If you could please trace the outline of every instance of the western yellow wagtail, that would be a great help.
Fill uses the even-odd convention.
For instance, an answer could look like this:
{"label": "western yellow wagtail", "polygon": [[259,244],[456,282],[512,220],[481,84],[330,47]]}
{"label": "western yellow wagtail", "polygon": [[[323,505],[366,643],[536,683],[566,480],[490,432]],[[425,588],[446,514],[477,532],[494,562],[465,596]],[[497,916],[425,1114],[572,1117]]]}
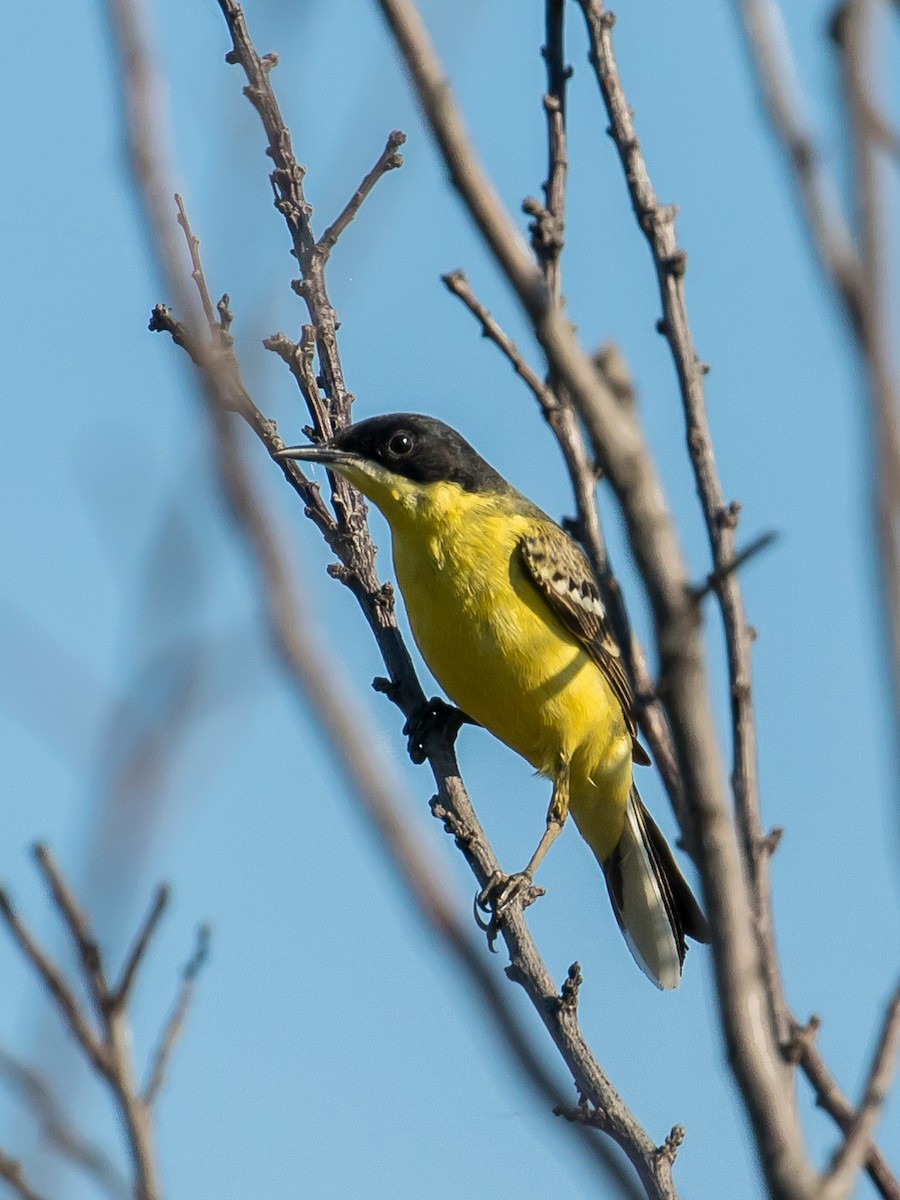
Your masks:
{"label": "western yellow wagtail", "polygon": [[391,528],[394,567],[416,643],[435,678],[466,716],[486,728],[554,783],[545,832],[525,871],[511,878],[514,884],[527,883],[571,811],[577,827],[602,867],[615,915],[636,961],[659,988],[670,989],[680,983],[686,937],[708,942],[707,923],[664,838],[640,799],[632,774],[633,763],[650,762],[638,741],[629,681],[593,575],[580,547],[550,518],[506,482],[455,430],[433,418],[406,413],[379,416],[354,424],[324,444],[284,449],[279,456],[321,463],[344,476],[382,511]]}

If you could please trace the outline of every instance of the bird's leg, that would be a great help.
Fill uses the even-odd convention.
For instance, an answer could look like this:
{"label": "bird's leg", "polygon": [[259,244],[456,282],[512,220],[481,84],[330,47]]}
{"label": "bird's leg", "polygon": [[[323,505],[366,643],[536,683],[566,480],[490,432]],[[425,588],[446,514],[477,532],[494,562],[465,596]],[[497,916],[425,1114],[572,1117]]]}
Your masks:
{"label": "bird's leg", "polygon": [[546,828],[535,851],[524,870],[511,876],[502,876],[491,881],[476,899],[477,906],[483,910],[492,909],[495,918],[523,890],[531,888],[534,874],[549,849],[561,831],[568,815],[570,792],[570,766],[568,762],[563,762],[557,774],[546,820]]}
{"label": "bird's leg", "polygon": [[561,768],[555,781],[550,805],[547,814],[545,831],[523,874],[531,878],[552,844],[561,831],[568,817],[570,788],[570,766],[566,763]]}
{"label": "bird's leg", "polygon": [[408,740],[407,748],[411,760],[417,764],[424,763],[426,756],[426,743],[433,734],[445,730],[449,732],[453,741],[463,723],[478,724],[473,719],[456,707],[449,705],[438,697],[434,697],[415,712],[404,725],[402,731]]}

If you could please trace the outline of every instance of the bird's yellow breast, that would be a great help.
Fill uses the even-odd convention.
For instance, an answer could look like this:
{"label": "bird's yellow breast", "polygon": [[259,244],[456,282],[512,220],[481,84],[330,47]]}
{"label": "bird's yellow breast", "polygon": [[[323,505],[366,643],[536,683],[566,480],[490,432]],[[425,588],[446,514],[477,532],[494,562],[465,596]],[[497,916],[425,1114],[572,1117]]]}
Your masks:
{"label": "bird's yellow breast", "polygon": [[434,484],[417,497],[415,506],[387,514],[391,523],[395,569],[415,640],[436,679],[455,703],[544,774],[554,777],[563,761],[572,763],[573,783],[591,778],[601,785],[606,775],[616,776],[616,793],[630,786],[630,740],[620,706],[603,675],[575,637],[560,622],[525,570],[518,548],[522,538],[536,529],[537,509],[524,513],[506,498],[468,493],[453,484]]}

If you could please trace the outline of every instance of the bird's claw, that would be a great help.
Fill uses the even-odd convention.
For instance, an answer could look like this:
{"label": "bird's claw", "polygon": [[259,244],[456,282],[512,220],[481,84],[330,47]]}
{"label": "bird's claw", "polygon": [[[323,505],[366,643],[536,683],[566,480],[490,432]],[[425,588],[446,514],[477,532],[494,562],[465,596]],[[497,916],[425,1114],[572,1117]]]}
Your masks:
{"label": "bird's claw", "polygon": [[545,894],[545,889],[534,885],[531,873],[527,870],[511,875],[496,872],[481,891],[476,895],[474,902],[474,914],[476,922],[487,935],[489,946],[492,950],[505,914],[515,900],[519,900],[523,909]]}
{"label": "bird's claw", "polygon": [[425,762],[427,756],[426,745],[431,736],[442,728],[448,730],[454,739],[462,724],[469,720],[462,711],[437,697],[433,697],[417,710],[404,724],[402,732],[407,738],[407,747],[409,756],[413,763],[419,765]]}

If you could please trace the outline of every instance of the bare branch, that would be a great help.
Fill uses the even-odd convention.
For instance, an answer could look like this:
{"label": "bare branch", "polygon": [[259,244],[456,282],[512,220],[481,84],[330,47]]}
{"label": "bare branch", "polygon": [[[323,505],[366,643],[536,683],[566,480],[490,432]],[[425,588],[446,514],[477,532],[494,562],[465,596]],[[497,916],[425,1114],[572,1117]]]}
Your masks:
{"label": "bare branch", "polygon": [[65,1114],[48,1081],[37,1072],[0,1050],[0,1075],[38,1120],[42,1137],[69,1162],[78,1167],[114,1200],[127,1200],[129,1188],[120,1171],[100,1147],[86,1139],[72,1124]]}
{"label": "bare branch", "polygon": [[200,263],[199,254],[199,239],[194,236],[189,223],[182,197],[176,193],[174,197],[178,212],[177,220],[184,233],[192,265],[192,278],[200,298],[203,310],[210,332],[215,333],[220,327],[205,280]]}
{"label": "bare branch", "polygon": [[853,1188],[858,1172],[867,1159],[875,1126],[887,1097],[900,1049],[900,986],[895,992],[885,1014],[881,1031],[858,1109],[846,1133],[845,1140],[835,1156],[830,1170],[826,1176],[822,1192],[822,1200],[846,1200]]}
{"label": "bare branch", "polygon": [[[318,485],[309,480],[294,461],[275,458],[278,451],[284,448],[284,442],[279,436],[274,422],[264,417],[238,377],[233,383],[232,395],[236,389],[240,399],[236,409],[248,423],[278,464],[291,487],[297,492],[304,504],[306,513],[319,529],[332,549],[339,550],[339,533],[337,523],[321,498]],[[198,367],[203,367],[205,348],[193,338],[185,325],[178,321],[164,305],[159,304],[154,307],[148,327],[151,331],[168,333],[176,345],[184,349]]]}
{"label": "bare branch", "polygon": [[55,963],[45,954],[16,915],[6,894],[0,891],[0,912],[18,945],[51,996],[56,1000],[69,1028],[98,1074],[107,1082],[123,1123],[134,1172],[133,1192],[136,1200],[159,1200],[160,1194],[154,1155],[151,1113],[134,1086],[130,1036],[123,1006],[162,909],[160,894],[137,938],[120,986],[121,1004],[106,977],[96,940],[71,888],[46,847],[37,846],[35,858],[79,952],[78,970],[92,997],[102,1028],[102,1039],[94,1032],[74,993]]}
{"label": "bare branch", "polygon": [[181,984],[170,1016],[162,1032],[148,1069],[147,1082],[142,1095],[143,1102],[148,1108],[152,1107],[162,1087],[171,1056],[177,1042],[181,1035],[193,998],[197,976],[208,958],[211,930],[205,925],[199,929],[194,953],[183,969]]}
{"label": "bare branch", "polygon": [[67,884],[47,847],[38,843],[33,850],[35,859],[67,928],[79,958],[83,975],[88,984],[98,1015],[102,1016],[109,999],[106,987],[103,967],[99,946],[91,934],[88,922],[74,894]]}
{"label": "bare branch", "polygon": [[885,264],[889,260],[883,172],[878,153],[878,133],[871,121],[870,89],[876,87],[878,71],[874,0],[848,0],[839,5],[832,22],[832,33],[839,55],[843,96],[850,132],[855,223],[862,271],[860,309],[854,329],[866,377],[866,397],[875,466],[872,479],[871,509],[880,577],[884,630],[890,654],[895,764],[900,770],[900,384],[895,373],[891,304]]}
{"label": "bare branch", "polygon": [[330,426],[327,399],[321,394],[314,364],[316,338],[314,325],[303,325],[300,342],[295,344],[284,334],[278,333],[264,340],[265,348],[277,354],[288,367],[297,383],[313,421],[313,434],[320,440],[327,437]]}
{"label": "bare branch", "polygon": [[100,1041],[80,1007],[79,1003],[58,967],[38,944],[16,913],[6,892],[0,889],[0,914],[20,949],[55,1002],[75,1039],[99,1074],[106,1078],[110,1077],[111,1066],[107,1049]]}
{"label": "bare branch", "polygon": [[389,136],[385,147],[373,168],[364,178],[356,191],[338,217],[325,231],[318,242],[318,248],[327,257],[346,228],[356,216],[366,198],[379,180],[388,172],[402,166],[403,158],[398,152],[400,146],[406,142],[406,134],[395,129]]}
{"label": "bare branch", "polygon": [[[798,1062],[814,1091],[817,1104],[832,1117],[846,1135],[855,1122],[856,1111],[837,1084],[812,1038],[802,1038],[799,1048]],[[878,1147],[870,1142],[865,1168],[883,1200],[900,1200],[900,1183]]]}
{"label": "bare branch", "polygon": [[492,342],[509,361],[515,372],[529,388],[548,419],[557,406],[557,400],[552,390],[529,365],[512,339],[508,337],[487,308],[478,301],[471,288],[464,271],[458,270],[442,276],[442,280],[450,292],[457,296],[480,324],[483,336]]}
{"label": "bare branch", "polygon": [[736,553],[732,560],[713,570],[704,582],[694,590],[695,598],[700,601],[711,592],[716,591],[726,576],[741,569],[748,561],[773,544],[777,539],[778,535],[776,531],[770,530],[752,539],[750,543]]}
{"label": "bare branch", "polygon": [[[346,390],[336,338],[336,315],[325,287],[324,270],[329,248],[319,245],[311,226],[312,209],[303,192],[305,169],[295,159],[290,133],[284,121],[269,79],[269,72],[278,63],[275,55],[259,56],[249,36],[242,10],[235,0],[218,0],[232,39],[233,49],[226,57],[227,61],[240,64],[248,79],[245,94],[258,112],[266,133],[269,155],[275,166],[270,176],[275,194],[275,204],[288,226],[301,276],[296,289],[305,301],[314,327],[325,393],[328,397],[333,431],[349,423],[352,397]],[[332,480],[336,505],[353,520],[362,520],[362,503],[358,494],[340,478]],[[371,548],[361,544],[358,550],[365,560],[371,556]],[[366,570],[374,577],[374,563],[365,563]]]}
{"label": "bare branch", "polygon": [[861,318],[863,281],[860,258],[830,182],[826,178],[815,142],[804,120],[796,73],[780,10],[775,0],[735,0],[760,97],[773,130],[786,157],[814,251],[831,282],[842,298],[851,323],[857,327]]}
{"label": "bare branch", "polygon": [[523,208],[535,218],[531,227],[533,248],[541,264],[549,293],[556,304],[561,302],[560,258],[564,245],[565,193],[568,170],[568,157],[566,127],[566,91],[572,68],[566,67],[564,54],[565,0],[545,0],[545,43],[542,51],[546,66],[547,88],[543,101],[547,124],[548,169],[544,186],[545,208],[527,201]]}
{"label": "bare branch", "polygon": [[[832,22],[832,36],[840,52],[845,106],[850,122],[857,233],[855,241],[834,199],[835,186],[828,181],[800,115],[802,105],[781,16],[776,0],[736,0],[755,75],[773,130],[792,167],[792,175],[819,263],[842,305],[867,373],[867,392],[875,460],[872,507],[879,557],[884,624],[891,652],[894,729],[900,731],[900,463],[900,401],[889,350],[891,340],[885,326],[888,308],[883,278],[884,214],[875,148],[884,145],[887,122],[879,117],[871,99],[874,69],[871,23],[873,8],[869,1],[840,3]],[[900,763],[900,736],[894,750]]]}
{"label": "bare branch", "polygon": [[[600,472],[590,458],[567,390],[551,364],[549,380],[558,403],[545,415],[563,453],[575,496],[577,518],[571,530],[583,545],[596,576],[632,682],[637,711],[635,715],[650,746],[682,831],[689,831],[690,823],[667,718],[657,698],[643,649],[634,637],[620,585],[610,562],[597,511],[595,487]],[[560,259],[564,242],[565,191],[568,169],[566,122],[566,90],[573,69],[565,64],[565,0],[545,0],[545,44],[543,48],[548,89],[543,101],[547,120],[548,173],[544,188],[546,210],[540,211],[524,206],[537,217],[532,226],[532,246],[540,262],[549,295],[549,303],[563,308]],[[633,393],[629,387],[626,397],[605,367],[615,360],[619,369],[619,384],[628,371],[619,351],[610,347],[591,362],[611,397],[626,404],[633,418]]]}
{"label": "bare branch", "polygon": [[119,983],[115,986],[110,997],[110,1003],[113,1008],[120,1009],[127,1005],[136,976],[151,941],[169,900],[169,888],[165,885],[160,885],[143,924],[140,929],[122,971]]}
{"label": "bare branch", "polygon": [[[324,272],[327,255],[320,249],[311,227],[311,209],[302,190],[305,170],[294,157],[291,139],[269,80],[269,72],[277,60],[272,56],[260,57],[250,39],[241,8],[234,0],[218,0],[231,36],[233,48],[226,57],[241,66],[249,82],[244,91],[261,118],[267,141],[267,153],[276,165],[271,177],[276,196],[275,203],[288,225],[302,278],[293,287],[305,302],[315,334],[322,387],[328,402],[328,434],[349,424],[351,397],[345,387],[337,340],[337,318],[327,293]],[[335,575],[350,588],[362,608],[386,664],[394,690],[390,695],[408,715],[426,701],[414,674],[409,654],[401,639],[394,620],[392,592],[379,584],[374,563],[374,549],[365,524],[365,509],[360,496],[341,476],[330,476],[336,519],[329,537],[324,521],[319,526],[343,566]],[[253,428],[273,453],[273,441],[265,436],[266,423],[254,406]],[[297,465],[288,460],[279,460],[283,472],[291,477],[284,467]]]}

